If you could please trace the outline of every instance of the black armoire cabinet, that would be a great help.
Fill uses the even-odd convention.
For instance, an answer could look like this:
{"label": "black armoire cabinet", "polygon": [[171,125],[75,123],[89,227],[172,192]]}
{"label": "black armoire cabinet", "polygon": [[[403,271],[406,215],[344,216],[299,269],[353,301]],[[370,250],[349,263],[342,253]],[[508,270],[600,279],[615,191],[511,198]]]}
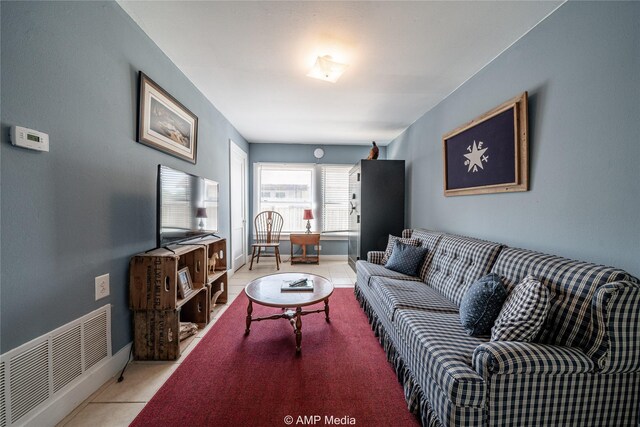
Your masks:
{"label": "black armoire cabinet", "polygon": [[360,259],[366,260],[367,252],[374,250],[385,250],[389,234],[399,236],[404,228],[405,180],[405,160],[361,160],[350,170],[349,185],[350,213],[349,224],[348,263],[355,270],[356,261]]}

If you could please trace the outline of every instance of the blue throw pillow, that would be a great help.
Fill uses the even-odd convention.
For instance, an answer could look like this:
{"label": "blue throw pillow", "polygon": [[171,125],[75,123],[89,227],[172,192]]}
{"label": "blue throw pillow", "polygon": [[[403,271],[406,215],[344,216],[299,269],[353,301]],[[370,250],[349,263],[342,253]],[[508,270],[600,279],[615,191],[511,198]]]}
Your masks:
{"label": "blue throw pillow", "polygon": [[468,335],[473,336],[478,336],[489,335],[492,328],[496,320],[507,297],[507,292],[498,275],[493,273],[479,279],[471,285],[465,294],[461,302],[459,313],[461,323]]}
{"label": "blue throw pillow", "polygon": [[413,246],[403,243],[399,240],[397,240],[393,248],[391,255],[385,265],[386,268],[401,273],[412,276],[417,276],[418,270],[422,263],[427,252],[427,248]]}

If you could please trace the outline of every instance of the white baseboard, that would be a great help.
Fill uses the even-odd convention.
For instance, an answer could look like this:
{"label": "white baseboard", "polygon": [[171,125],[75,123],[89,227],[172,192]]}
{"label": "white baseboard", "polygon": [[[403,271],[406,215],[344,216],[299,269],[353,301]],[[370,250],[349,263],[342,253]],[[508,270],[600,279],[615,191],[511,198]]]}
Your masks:
{"label": "white baseboard", "polygon": [[[348,260],[348,255],[344,254],[345,255],[325,255],[321,253],[320,256],[320,260],[341,261],[347,262]],[[282,259],[289,259],[289,254],[281,254]],[[233,274],[234,274],[230,268],[228,271],[228,276],[230,279]],[[249,264],[251,259],[251,254],[248,254],[247,259],[247,264]]]}
{"label": "white baseboard", "polygon": [[119,373],[125,365],[128,360],[132,343],[129,343],[114,355],[95,366],[89,371],[84,374],[82,379],[70,387],[64,392],[52,400],[50,404],[32,416],[25,424],[29,426],[40,426],[55,425],[61,421],[79,405],[89,397],[105,383]]}
{"label": "white baseboard", "polygon": [[348,260],[348,256],[346,255],[322,255],[322,253],[320,256],[320,260],[342,261],[347,262]]}

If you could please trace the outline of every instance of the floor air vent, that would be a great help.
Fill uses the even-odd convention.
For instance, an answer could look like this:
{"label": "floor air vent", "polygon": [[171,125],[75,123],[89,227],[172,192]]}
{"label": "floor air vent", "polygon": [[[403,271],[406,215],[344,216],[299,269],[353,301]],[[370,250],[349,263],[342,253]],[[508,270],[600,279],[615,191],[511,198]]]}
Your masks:
{"label": "floor air vent", "polygon": [[101,308],[0,356],[0,427],[17,426],[25,423],[47,405],[49,401],[81,379],[93,367],[111,356],[110,305],[106,305]]}

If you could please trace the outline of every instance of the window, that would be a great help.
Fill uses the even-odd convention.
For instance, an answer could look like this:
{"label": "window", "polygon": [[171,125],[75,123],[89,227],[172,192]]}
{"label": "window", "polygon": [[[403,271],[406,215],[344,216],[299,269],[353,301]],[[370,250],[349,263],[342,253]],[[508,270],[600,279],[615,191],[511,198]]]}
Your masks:
{"label": "window", "polygon": [[256,193],[262,195],[258,201],[255,214],[263,211],[272,210],[281,214],[284,220],[283,232],[292,232],[305,230],[306,223],[303,219],[303,210],[313,208],[314,165],[259,164],[256,171],[258,189]]}
{"label": "window", "polygon": [[306,231],[306,220],[302,220],[304,209],[313,209],[312,230],[326,233],[331,232],[335,233],[348,231],[349,201],[348,187],[350,165],[283,164],[279,163],[257,163],[255,167],[255,194],[260,196],[255,202],[255,210],[254,215],[266,210],[273,210],[281,214],[284,220],[283,233]]}
{"label": "window", "polygon": [[326,165],[322,167],[322,228],[324,232],[344,232],[348,230],[349,202],[349,171],[351,166]]}

